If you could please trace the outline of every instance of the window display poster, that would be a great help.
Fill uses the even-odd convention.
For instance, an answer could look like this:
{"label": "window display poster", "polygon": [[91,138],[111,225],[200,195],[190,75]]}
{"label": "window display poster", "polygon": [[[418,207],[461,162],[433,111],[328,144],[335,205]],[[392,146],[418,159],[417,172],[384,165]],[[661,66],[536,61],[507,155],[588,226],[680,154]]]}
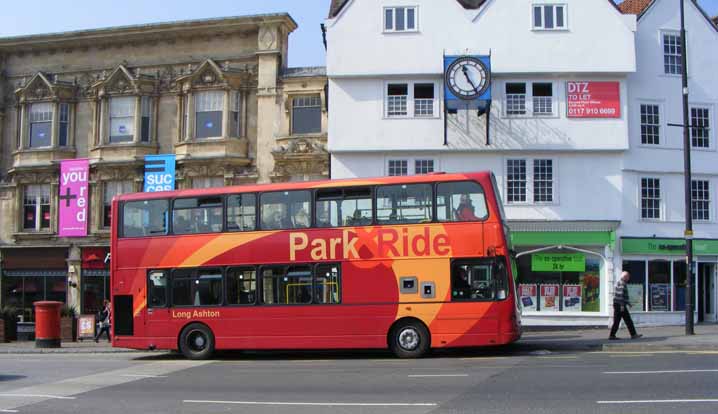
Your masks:
{"label": "window display poster", "polygon": [[519,284],[519,295],[522,305],[524,311],[536,311],[539,309],[537,307],[538,303],[537,286],[534,284]]}
{"label": "window display poster", "polygon": [[559,311],[559,285],[540,285],[540,306],[542,311]]}
{"label": "window display poster", "polygon": [[641,284],[628,284],[627,286],[629,297],[629,302],[631,306],[632,311],[644,311],[644,286]]}
{"label": "window display poster", "polygon": [[650,284],[650,302],[651,306],[650,310],[655,311],[670,311],[670,284]]}
{"label": "window display poster", "polygon": [[598,274],[594,273],[586,273],[580,276],[580,281],[582,289],[582,303],[581,310],[587,312],[596,312],[600,311],[600,278]]}
{"label": "window display poster", "polygon": [[582,289],[580,285],[563,285],[563,311],[581,311],[582,293]]}
{"label": "window display poster", "polygon": [[81,315],[78,319],[78,338],[82,339],[87,338],[94,338],[95,334],[95,315]]}

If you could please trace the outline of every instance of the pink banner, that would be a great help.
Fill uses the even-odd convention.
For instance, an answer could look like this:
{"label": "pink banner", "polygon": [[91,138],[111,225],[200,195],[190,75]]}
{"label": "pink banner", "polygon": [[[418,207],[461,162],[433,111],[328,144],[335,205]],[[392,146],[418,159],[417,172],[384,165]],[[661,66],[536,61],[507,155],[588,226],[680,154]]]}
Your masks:
{"label": "pink banner", "polygon": [[88,197],[89,160],[86,159],[61,160],[61,167],[59,193],[59,237],[83,237],[87,236],[88,203]]}

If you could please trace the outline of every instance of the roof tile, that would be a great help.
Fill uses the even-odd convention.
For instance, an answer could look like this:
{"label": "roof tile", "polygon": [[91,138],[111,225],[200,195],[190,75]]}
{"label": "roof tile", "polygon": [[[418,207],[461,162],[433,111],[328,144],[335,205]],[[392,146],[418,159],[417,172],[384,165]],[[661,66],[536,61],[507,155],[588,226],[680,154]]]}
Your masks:
{"label": "roof tile", "polygon": [[623,14],[634,14],[639,15],[649,7],[653,0],[625,0],[617,6]]}

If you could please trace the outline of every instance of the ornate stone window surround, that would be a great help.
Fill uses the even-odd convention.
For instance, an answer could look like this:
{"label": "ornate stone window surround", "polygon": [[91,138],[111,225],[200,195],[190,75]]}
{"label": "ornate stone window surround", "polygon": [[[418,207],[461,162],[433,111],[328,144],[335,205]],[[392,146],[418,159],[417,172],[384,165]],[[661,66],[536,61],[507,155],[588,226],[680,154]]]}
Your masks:
{"label": "ornate stone window surround", "polygon": [[[42,73],[38,73],[24,86],[16,90],[17,102],[17,125],[16,146],[17,152],[40,151],[38,152],[52,151],[60,149],[74,151],[75,98],[76,85],[71,83],[57,80],[57,76],[50,77]],[[31,114],[33,105],[41,105],[49,107],[50,120],[45,119],[42,123],[50,122],[50,136],[49,145],[31,146],[31,125],[33,121]],[[61,143],[61,128],[65,133]]]}
{"label": "ornate stone window surround", "polygon": [[[181,127],[179,129],[178,143],[197,143],[222,141],[246,137],[246,113],[248,89],[248,76],[247,72],[232,70],[226,64],[223,68],[211,60],[207,60],[189,74],[177,79],[181,91],[178,95],[178,110]],[[221,115],[221,133],[216,136],[210,136],[198,137],[197,118],[198,97],[202,97],[204,92],[218,92],[222,94]]]}
{"label": "ornate stone window surround", "polygon": [[[96,91],[96,98],[94,109],[95,128],[94,133],[95,147],[118,146],[157,146],[157,127],[158,105],[157,81],[153,76],[141,74],[138,70],[132,73],[126,67],[121,65],[108,76],[92,86]],[[129,97],[131,104],[131,115],[125,116],[128,118],[133,117],[132,128],[126,132],[131,132],[131,140],[112,142],[112,118],[111,110],[113,98],[118,100]]]}
{"label": "ornate stone window surround", "polygon": [[105,197],[109,186],[117,186],[119,182],[128,187],[124,193],[131,192],[141,191],[142,178],[134,173],[134,170],[120,169],[111,169],[107,167],[101,167],[95,174],[95,179],[89,183],[91,187],[90,191],[93,204],[92,209],[91,231],[100,236],[109,236],[110,230],[110,226],[105,226]]}
{"label": "ornate stone window surround", "polygon": [[[16,191],[15,205],[16,223],[13,236],[17,241],[32,240],[49,240],[56,237],[58,223],[57,216],[59,182],[57,178],[57,173],[50,168],[46,167],[32,172],[23,172],[16,176],[17,183],[15,187]],[[28,229],[24,229],[25,200],[25,196],[31,185],[42,186],[49,186],[49,228],[41,228],[38,230]],[[41,220],[41,217],[36,217],[37,220]]]}

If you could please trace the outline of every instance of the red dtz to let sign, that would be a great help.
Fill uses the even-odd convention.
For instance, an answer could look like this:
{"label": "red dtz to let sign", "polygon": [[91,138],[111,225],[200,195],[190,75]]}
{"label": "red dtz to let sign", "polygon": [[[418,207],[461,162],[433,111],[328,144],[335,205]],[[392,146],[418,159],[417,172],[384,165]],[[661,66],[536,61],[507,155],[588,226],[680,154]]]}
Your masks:
{"label": "red dtz to let sign", "polygon": [[567,83],[567,92],[568,114],[568,118],[620,118],[621,114],[620,87],[619,82],[591,82],[573,81]]}

